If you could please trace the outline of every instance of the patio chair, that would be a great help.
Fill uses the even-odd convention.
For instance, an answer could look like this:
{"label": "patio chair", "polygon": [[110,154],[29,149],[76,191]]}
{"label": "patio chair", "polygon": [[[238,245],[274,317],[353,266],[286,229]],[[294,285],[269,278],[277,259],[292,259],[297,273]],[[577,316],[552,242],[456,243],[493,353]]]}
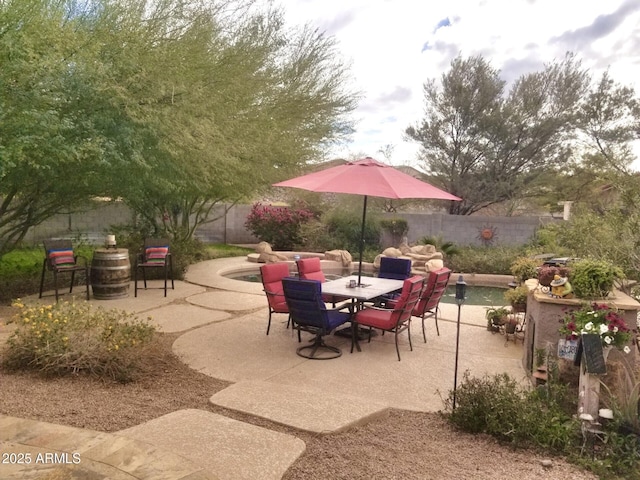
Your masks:
{"label": "patio chair", "polygon": [[288,277],[282,280],[284,294],[289,310],[293,327],[298,329],[298,336],[300,341],[300,329],[316,334],[311,344],[300,347],[295,352],[300,356],[311,359],[322,360],[336,358],[343,354],[338,347],[327,345],[322,338],[331,333],[334,329],[350,320],[351,313],[343,312],[338,309],[327,309],[321,293],[321,282],[317,280],[304,280]]}
{"label": "patio chair", "polygon": [[378,278],[385,278],[401,280],[405,280],[411,276],[411,271],[412,263],[411,259],[406,258],[384,257],[380,257],[380,266],[378,274]]}
{"label": "patio chair", "polygon": [[368,342],[371,342],[371,329],[376,328],[385,331],[393,332],[395,335],[395,343],[398,360],[401,360],[399,351],[398,340],[398,334],[406,330],[408,334],[410,349],[413,350],[411,340],[410,327],[412,312],[420,297],[424,282],[424,278],[420,275],[416,275],[405,280],[403,286],[400,296],[394,304],[394,308],[382,308],[374,306],[366,306],[355,314],[354,319],[354,328],[361,326],[369,326],[369,335]]}
{"label": "patio chair", "polygon": [[73,249],[71,240],[44,240],[43,243],[45,251],[45,260],[44,258],[39,293],[39,298],[42,298],[44,285],[45,273],[49,269],[53,274],[56,303],[59,299],[58,280],[59,273],[71,273],[69,294],[72,292],[76,272],[84,272],[85,276],[86,292],[86,299],[89,300],[89,286],[90,282],[88,261],[85,256],[76,255]]}
{"label": "patio chair", "polygon": [[144,241],[143,251],[137,254],[134,270],[134,297],[137,297],[138,287],[138,272],[141,270],[143,277],[144,290],[148,289],[147,285],[146,270],[151,269],[163,269],[164,287],[156,287],[164,290],[164,297],[167,297],[167,284],[169,277],[171,280],[171,288],[175,289],[173,273],[172,256],[170,250],[170,244],[168,239],[160,238],[149,238]]}
{"label": "patio chair", "polygon": [[[289,276],[289,267],[287,263],[281,262],[279,263],[274,263],[261,265],[260,269],[263,288],[267,298],[269,309],[268,325],[266,334],[269,335],[270,327],[273,313],[284,313],[289,314],[289,310],[283,293],[282,279]],[[287,329],[291,321],[290,314],[287,323]]]}
{"label": "patio chair", "polygon": [[444,267],[430,272],[419,300],[412,312],[414,317],[421,317],[423,337],[425,344],[427,342],[425,328],[425,319],[433,317],[434,319],[438,337],[439,335],[438,317],[439,311],[439,303],[446,290],[451,273],[450,269]]}
{"label": "patio chair", "polygon": [[[411,271],[412,263],[411,259],[406,258],[384,257],[380,257],[380,266],[377,277],[400,280],[405,280],[411,276]],[[374,304],[378,306],[384,305],[388,302],[398,297],[398,292],[391,292],[393,293],[386,294],[374,299]]]}
{"label": "patio chair", "polygon": [[[327,280],[321,268],[320,258],[316,257],[312,257],[310,258],[305,258],[297,260],[296,262],[299,278],[307,280],[316,280],[323,283]],[[337,302],[344,300],[342,297],[331,295],[323,295],[324,302],[331,303],[335,309]]]}
{"label": "patio chair", "polygon": [[[437,335],[439,336],[438,316],[439,312],[439,303],[446,290],[451,273],[450,269],[443,267],[444,268],[429,272],[425,285],[420,295],[420,298],[413,309],[411,316],[420,317],[422,322],[422,329],[424,341],[426,344],[425,319],[433,317],[436,325]],[[387,302],[387,307],[394,308],[394,301]]]}

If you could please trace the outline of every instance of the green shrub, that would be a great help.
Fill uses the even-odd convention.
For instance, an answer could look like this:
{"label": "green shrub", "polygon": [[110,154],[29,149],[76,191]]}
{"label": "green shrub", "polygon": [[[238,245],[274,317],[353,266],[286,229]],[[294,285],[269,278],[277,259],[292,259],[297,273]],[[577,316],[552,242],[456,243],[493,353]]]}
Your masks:
{"label": "green shrub", "polygon": [[462,430],[474,433],[485,433],[516,447],[535,447],[543,449],[552,455],[565,455],[570,460],[596,473],[602,478],[637,478],[640,470],[640,437],[620,432],[620,422],[613,422],[606,426],[607,441],[601,444],[592,452],[583,451],[583,439],[579,422],[575,417],[577,396],[567,385],[559,383],[553,374],[546,386],[527,390],[506,374],[471,378],[469,372],[465,372],[462,383],[456,390],[456,409],[453,411],[453,390],[445,400],[445,412],[452,423]]}
{"label": "green shrub", "polygon": [[519,257],[514,260],[510,267],[511,272],[519,283],[524,283],[526,280],[537,277],[538,268],[542,262],[530,257],[524,256],[523,257]]}
{"label": "green shrub", "polygon": [[401,237],[405,236],[408,232],[409,228],[407,220],[402,218],[394,218],[390,219],[380,219],[380,227],[386,231],[390,234],[395,237]]}
{"label": "green shrub", "polygon": [[93,308],[88,302],[78,303],[60,302],[54,305],[46,305],[26,306],[18,300],[13,305],[21,310],[15,317],[17,327],[7,341],[7,345],[3,354],[3,364],[9,369],[29,369],[38,371],[44,374],[60,374],[86,372],[99,377],[112,379],[124,382],[132,379],[145,360],[145,347],[149,345],[154,337],[155,328],[144,321],[139,320],[131,314],[113,309]]}
{"label": "green shrub", "polygon": [[[356,261],[357,260],[362,232],[362,213],[349,208],[333,210],[324,215],[321,220],[308,222],[302,229],[303,247],[308,250],[322,252],[335,249],[348,250]],[[381,252],[380,241],[380,228],[378,220],[370,216],[366,219],[364,235],[364,252],[376,251],[373,257]]]}
{"label": "green shrub", "polygon": [[453,390],[444,404],[449,412],[450,421],[463,430],[474,433],[486,433],[519,447],[529,447],[533,446],[551,448],[558,454],[570,452],[576,441],[575,436],[580,427],[572,420],[571,415],[562,411],[560,398],[567,394],[565,389],[557,385],[541,390],[526,390],[507,374],[487,375],[481,378],[471,378],[468,372],[465,372],[462,384],[456,389],[456,409],[452,411]]}
{"label": "green shrub", "polygon": [[433,245],[439,252],[443,253],[445,259],[448,259],[460,252],[459,249],[454,242],[448,242],[443,241],[442,237],[424,236],[417,241],[417,244],[424,245]]}
{"label": "green shrub", "polygon": [[622,270],[606,260],[584,259],[571,264],[570,279],[575,295],[579,298],[589,299],[604,298],[612,291],[615,280],[623,278],[624,274]]}
{"label": "green shrub", "polygon": [[491,247],[479,246],[464,246],[459,248],[455,255],[447,259],[447,266],[455,272],[473,273],[480,274],[492,274],[511,275],[510,266],[516,258],[522,255],[523,249],[518,247],[496,246]]}

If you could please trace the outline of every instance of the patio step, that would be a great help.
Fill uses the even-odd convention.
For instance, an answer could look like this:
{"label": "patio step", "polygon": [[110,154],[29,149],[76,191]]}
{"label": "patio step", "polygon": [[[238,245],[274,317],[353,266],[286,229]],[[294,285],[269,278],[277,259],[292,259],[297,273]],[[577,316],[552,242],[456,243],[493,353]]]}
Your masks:
{"label": "patio step", "polygon": [[173,412],[136,426],[118,432],[119,435],[146,442],[163,450],[171,452],[184,458],[203,468],[207,472],[211,472],[218,480],[279,480],[289,467],[304,453],[306,446],[302,440],[292,436],[232,419],[206,411],[194,409],[186,409]]}
{"label": "patio step", "polygon": [[301,387],[262,381],[241,381],[218,392],[209,399],[211,404],[263,418],[302,430],[317,433],[332,433],[341,431],[366,422],[386,412],[388,406],[359,397],[344,395],[306,387]]}

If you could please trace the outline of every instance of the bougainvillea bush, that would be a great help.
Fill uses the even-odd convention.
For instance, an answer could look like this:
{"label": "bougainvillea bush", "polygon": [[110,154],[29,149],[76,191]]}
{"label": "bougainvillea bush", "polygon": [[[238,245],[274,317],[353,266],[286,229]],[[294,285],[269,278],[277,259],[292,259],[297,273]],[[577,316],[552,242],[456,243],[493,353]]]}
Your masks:
{"label": "bougainvillea bush", "polygon": [[2,355],[4,367],[16,370],[35,370],[45,374],[86,373],[123,382],[132,380],[142,364],[146,362],[147,348],[154,338],[155,327],[129,313],[114,309],[93,308],[88,302],[77,303],[61,302],[54,305],[26,305],[17,299],[12,305],[19,309],[13,321],[17,324]]}
{"label": "bougainvillea bush", "polygon": [[270,243],[274,250],[290,250],[300,243],[300,226],[314,217],[314,213],[306,208],[292,208],[284,206],[273,206],[260,203],[255,203],[246,219],[245,226],[252,234],[261,240]]}

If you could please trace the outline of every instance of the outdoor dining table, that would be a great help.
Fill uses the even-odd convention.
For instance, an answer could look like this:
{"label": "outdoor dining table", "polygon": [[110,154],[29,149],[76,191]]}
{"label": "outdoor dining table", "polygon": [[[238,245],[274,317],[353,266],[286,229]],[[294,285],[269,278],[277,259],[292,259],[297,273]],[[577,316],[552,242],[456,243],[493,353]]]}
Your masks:
{"label": "outdoor dining table", "polygon": [[[353,314],[361,306],[362,302],[376,298],[402,289],[405,281],[401,280],[373,277],[361,277],[361,282],[358,286],[358,275],[353,275],[322,283],[322,293],[351,299],[352,303],[351,310]],[[352,327],[336,333],[345,336],[350,336],[355,344],[358,351],[360,351],[359,341],[359,332],[355,332],[356,324],[352,322]],[[355,287],[349,286],[355,282]]]}

